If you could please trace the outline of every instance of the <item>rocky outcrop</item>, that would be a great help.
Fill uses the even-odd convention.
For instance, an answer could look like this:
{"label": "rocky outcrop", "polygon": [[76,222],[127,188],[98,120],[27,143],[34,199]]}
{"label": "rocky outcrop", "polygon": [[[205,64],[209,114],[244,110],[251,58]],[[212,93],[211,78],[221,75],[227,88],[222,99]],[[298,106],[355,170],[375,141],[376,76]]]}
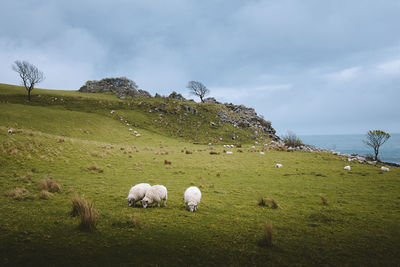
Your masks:
{"label": "rocky outcrop", "polygon": [[181,94],[177,93],[174,91],[168,96],[168,98],[173,99],[182,100],[182,101],[186,100]]}
{"label": "rocky outcrop", "polygon": [[265,120],[261,117],[257,115],[257,114],[253,108],[249,108],[243,105],[235,105],[231,103],[226,103],[223,105],[227,108],[227,112],[223,111],[218,112],[218,116],[222,122],[233,124],[235,127],[242,128],[254,128],[254,133],[256,137],[261,133],[267,134],[272,140],[279,140],[280,138],[276,136],[276,132],[274,128],[272,128],[271,122]]}
{"label": "rocky outcrop", "polygon": [[134,98],[139,97],[151,97],[150,93],[144,90],[138,89],[138,85],[133,81],[124,77],[120,77],[118,78],[106,78],[99,81],[87,81],[79,90],[80,92],[93,93],[111,93],[116,94],[119,98],[124,99],[128,97]]}

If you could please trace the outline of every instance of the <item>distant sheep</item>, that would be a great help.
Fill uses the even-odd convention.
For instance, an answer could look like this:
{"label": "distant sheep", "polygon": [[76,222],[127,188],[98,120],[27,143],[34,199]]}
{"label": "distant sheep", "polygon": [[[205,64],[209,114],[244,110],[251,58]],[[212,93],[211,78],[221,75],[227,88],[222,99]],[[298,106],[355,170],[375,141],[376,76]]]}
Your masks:
{"label": "distant sheep", "polygon": [[8,134],[13,134],[13,130],[12,129],[8,129]]}
{"label": "distant sheep", "polygon": [[165,159],[164,162],[164,164],[169,165],[173,164],[172,163],[171,161]]}
{"label": "distant sheep", "polygon": [[197,207],[200,202],[201,198],[201,192],[198,187],[192,186],[188,188],[187,188],[184,194],[184,201],[185,203],[188,207],[190,212],[192,212],[197,211]]}
{"label": "distant sheep", "polygon": [[265,153],[264,152],[260,152],[260,155],[264,155]]}
{"label": "distant sheep", "polygon": [[116,111],[113,110],[112,109],[110,113],[112,114]]}
{"label": "distant sheep", "polygon": [[284,166],[282,164],[278,163],[274,166],[277,168],[282,168]]}
{"label": "distant sheep", "polygon": [[142,135],[138,133],[137,132],[136,137],[140,137]]}
{"label": "distant sheep", "polygon": [[188,154],[192,154],[192,151],[186,150],[185,153]]}
{"label": "distant sheep", "polygon": [[128,201],[128,205],[131,206],[135,206],[136,202],[142,200],[144,197],[148,189],[152,188],[151,187],[149,184],[145,183],[141,183],[132,187],[129,192],[128,197],[126,198]]}
{"label": "distant sheep", "polygon": [[141,201],[143,208],[148,208],[146,207],[152,205],[156,202],[159,208],[162,201],[162,205],[165,206],[167,201],[167,189],[165,186],[161,185],[155,185],[148,189],[144,197]]}
{"label": "distant sheep", "polygon": [[381,169],[383,171],[389,172],[389,168],[384,166],[382,166]]}
{"label": "distant sheep", "polygon": [[231,151],[226,151],[226,154],[233,154],[233,152]]}
{"label": "distant sheep", "polygon": [[344,170],[346,170],[350,171],[351,169],[351,167],[347,165],[347,166],[344,167]]}

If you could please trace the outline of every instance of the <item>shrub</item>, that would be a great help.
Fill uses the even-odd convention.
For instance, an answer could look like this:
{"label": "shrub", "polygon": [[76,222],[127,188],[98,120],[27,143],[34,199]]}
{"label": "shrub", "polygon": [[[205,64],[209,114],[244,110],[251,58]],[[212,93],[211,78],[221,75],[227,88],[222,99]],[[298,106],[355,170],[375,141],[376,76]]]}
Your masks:
{"label": "shrub", "polygon": [[50,178],[47,178],[40,181],[39,186],[41,189],[46,190],[52,192],[60,192],[61,190],[61,189],[60,185]]}
{"label": "shrub", "polygon": [[291,147],[298,147],[303,145],[302,141],[300,140],[294,132],[290,131],[288,131],[286,135],[282,136],[282,139],[286,146]]}

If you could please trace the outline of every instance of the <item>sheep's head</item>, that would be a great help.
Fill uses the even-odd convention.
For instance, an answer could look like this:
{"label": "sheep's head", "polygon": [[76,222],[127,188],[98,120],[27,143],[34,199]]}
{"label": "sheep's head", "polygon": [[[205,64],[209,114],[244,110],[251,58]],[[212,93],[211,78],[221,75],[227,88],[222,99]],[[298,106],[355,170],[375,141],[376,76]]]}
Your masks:
{"label": "sheep's head", "polygon": [[148,198],[146,197],[141,200],[141,201],[143,208],[147,208],[148,205],[153,203],[152,202],[149,198]]}
{"label": "sheep's head", "polygon": [[128,202],[128,206],[133,206],[135,203],[136,202],[134,198],[127,198]]}
{"label": "sheep's head", "polygon": [[196,204],[193,202],[189,202],[188,205],[189,211],[192,212],[196,211],[197,209],[197,204]]}

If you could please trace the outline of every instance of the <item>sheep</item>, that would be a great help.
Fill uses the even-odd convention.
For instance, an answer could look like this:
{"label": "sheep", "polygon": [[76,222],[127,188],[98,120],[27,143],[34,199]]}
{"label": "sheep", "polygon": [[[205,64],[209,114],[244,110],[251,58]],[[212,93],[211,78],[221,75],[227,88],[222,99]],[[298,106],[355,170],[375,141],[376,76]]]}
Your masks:
{"label": "sheep", "polygon": [[164,162],[165,165],[170,165],[173,163],[170,161],[165,159]]}
{"label": "sheep", "polygon": [[282,168],[284,166],[282,164],[278,163],[274,166],[277,168]]}
{"label": "sheep", "polygon": [[131,128],[129,128],[129,131],[133,131],[133,129]]}
{"label": "sheep", "polygon": [[144,197],[148,189],[152,188],[151,187],[149,184],[145,183],[139,183],[141,184],[137,184],[130,189],[128,196],[126,199],[128,200],[128,206],[135,206],[136,202],[142,200]]}
{"label": "sheep", "polygon": [[159,208],[160,206],[161,201],[164,207],[165,206],[167,201],[167,189],[165,186],[161,185],[155,185],[148,189],[144,197],[141,201],[143,208],[147,208],[147,206],[152,205],[155,201],[157,204]]}
{"label": "sheep", "polygon": [[12,129],[8,129],[8,134],[13,134],[13,130]]}
{"label": "sheep", "polygon": [[346,170],[350,171],[351,169],[352,168],[348,165],[344,167],[344,170]]}
{"label": "sheep", "polygon": [[197,211],[197,207],[200,202],[201,198],[201,192],[198,187],[192,186],[188,188],[187,188],[184,194],[184,201],[185,203],[188,207],[190,212],[192,212]]}
{"label": "sheep", "polygon": [[113,110],[112,109],[110,113],[112,114],[116,111]]}
{"label": "sheep", "polygon": [[264,155],[265,153],[261,151],[260,154],[260,155]]}
{"label": "sheep", "polygon": [[226,154],[233,154],[233,152],[231,151],[226,151]]}
{"label": "sheep", "polygon": [[142,135],[138,133],[137,132],[136,137],[140,137]]}
{"label": "sheep", "polygon": [[384,166],[382,166],[381,169],[381,171],[384,171],[389,172],[389,168]]}

